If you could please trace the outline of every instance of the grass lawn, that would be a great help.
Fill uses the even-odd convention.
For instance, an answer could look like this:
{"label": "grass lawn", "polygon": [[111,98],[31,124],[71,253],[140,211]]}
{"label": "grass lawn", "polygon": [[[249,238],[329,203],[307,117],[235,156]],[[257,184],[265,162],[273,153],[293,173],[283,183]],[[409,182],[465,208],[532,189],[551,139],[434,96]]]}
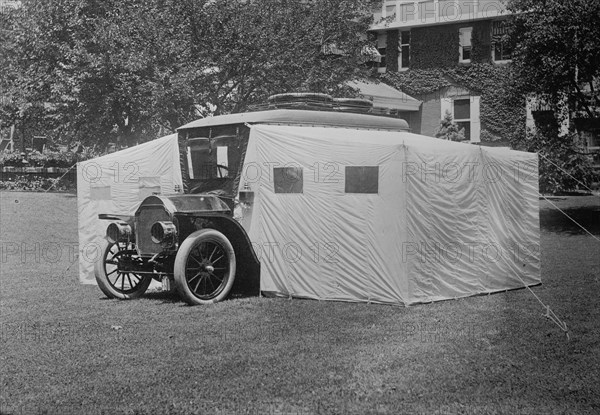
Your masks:
{"label": "grass lawn", "polygon": [[[73,195],[0,192],[0,413],[5,414],[408,414],[535,414],[600,413],[600,242],[560,215],[545,200],[541,204],[542,247],[542,285],[532,289],[570,328],[570,341],[559,328],[543,316],[544,310],[527,289],[405,308],[379,305],[258,298],[236,298],[212,306],[190,307],[173,296],[155,292],[135,301],[107,300],[97,287],[79,285],[73,253],[77,242],[76,199]],[[600,197],[574,197],[554,202],[600,238]]]}

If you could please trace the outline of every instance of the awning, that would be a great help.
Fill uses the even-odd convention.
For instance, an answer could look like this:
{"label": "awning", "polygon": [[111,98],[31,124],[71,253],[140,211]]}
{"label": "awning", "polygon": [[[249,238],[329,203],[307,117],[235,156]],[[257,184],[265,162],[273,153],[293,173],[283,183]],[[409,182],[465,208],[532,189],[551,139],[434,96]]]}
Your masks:
{"label": "awning", "polygon": [[349,81],[348,85],[359,90],[361,97],[373,101],[373,106],[377,108],[385,108],[403,111],[419,111],[422,102],[384,83],[378,83],[371,81],[357,81]]}
{"label": "awning", "polygon": [[382,61],[382,56],[374,45],[364,45],[362,49],[361,54],[368,57],[369,61],[380,62]]}
{"label": "awning", "polygon": [[[362,58],[366,61],[382,62],[382,56],[377,49],[372,45],[364,45],[361,51]],[[342,49],[338,48],[334,42],[329,44],[322,45],[322,53],[328,55],[346,55],[347,53]]]}

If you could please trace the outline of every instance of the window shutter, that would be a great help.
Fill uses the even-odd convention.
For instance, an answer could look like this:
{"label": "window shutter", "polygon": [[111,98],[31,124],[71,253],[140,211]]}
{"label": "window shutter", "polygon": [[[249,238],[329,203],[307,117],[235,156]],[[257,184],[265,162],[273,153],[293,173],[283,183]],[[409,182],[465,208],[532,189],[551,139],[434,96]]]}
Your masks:
{"label": "window shutter", "polygon": [[471,96],[470,115],[471,133],[470,142],[480,142],[480,132],[481,128],[480,121],[480,96]]}
{"label": "window shutter", "polygon": [[454,119],[454,114],[453,110],[452,99],[450,98],[441,98],[441,112],[440,121],[444,118],[446,111],[450,112],[450,113]]}

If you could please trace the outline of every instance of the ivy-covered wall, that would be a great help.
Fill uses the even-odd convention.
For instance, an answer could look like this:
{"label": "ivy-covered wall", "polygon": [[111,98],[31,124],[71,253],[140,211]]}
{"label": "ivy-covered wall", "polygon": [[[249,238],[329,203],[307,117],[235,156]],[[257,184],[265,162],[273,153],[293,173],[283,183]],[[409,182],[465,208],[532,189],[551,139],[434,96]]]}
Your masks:
{"label": "ivy-covered wall", "polygon": [[[526,114],[525,103],[519,94],[513,90],[509,81],[511,77],[511,69],[509,65],[500,66],[487,63],[480,63],[466,66],[457,65],[445,68],[413,69],[402,72],[388,72],[382,76],[382,81],[426,103],[438,102],[443,98],[444,91],[453,86],[459,86],[469,90],[472,95],[480,96],[481,141],[491,143],[502,141],[509,142],[525,134],[525,124]],[[432,115],[423,113],[423,117]]]}
{"label": "ivy-covered wall", "polygon": [[[511,74],[510,65],[497,65],[492,62],[492,20],[445,25],[411,28],[409,70],[398,72],[397,57],[399,41],[398,31],[387,31],[387,72],[382,77],[382,81],[425,102],[421,112],[422,121],[419,126],[428,131],[433,123],[439,123],[439,120],[428,119],[434,117],[432,108],[441,108],[434,101],[439,102],[447,90],[453,86],[465,88],[473,95],[480,96],[481,141],[490,143],[502,141],[507,142],[525,133],[525,103],[519,94],[512,90],[509,81]],[[471,64],[459,63],[459,28],[472,27],[471,52]]]}
{"label": "ivy-covered wall", "polygon": [[[439,67],[449,67],[454,66],[458,63],[459,53],[459,44],[458,29],[455,29],[454,25],[418,28],[411,29],[410,52],[410,68],[416,68],[423,69]],[[388,49],[397,49],[398,45],[394,45],[388,44]]]}
{"label": "ivy-covered wall", "polygon": [[[420,27],[411,29],[410,52],[410,69],[422,69],[452,67],[459,65],[459,29],[465,27],[472,27],[472,40],[471,63],[487,63],[491,61],[492,41],[491,37],[492,21],[478,21],[476,22],[464,22],[460,24]],[[397,30],[387,31],[387,48],[386,52],[387,70],[393,72],[398,70],[397,62],[399,41],[399,34]]]}

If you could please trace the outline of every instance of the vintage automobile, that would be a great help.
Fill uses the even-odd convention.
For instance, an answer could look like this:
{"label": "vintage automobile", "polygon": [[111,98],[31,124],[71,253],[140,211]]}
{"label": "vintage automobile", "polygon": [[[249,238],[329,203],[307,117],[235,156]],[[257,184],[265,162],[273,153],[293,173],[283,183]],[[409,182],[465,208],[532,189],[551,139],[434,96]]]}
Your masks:
{"label": "vintage automobile", "polygon": [[334,99],[324,94],[280,94],[271,97],[268,102],[248,112],[201,119],[178,128],[181,168],[185,194],[169,195],[152,195],[142,201],[134,216],[103,214],[99,218],[109,220],[103,254],[95,265],[95,276],[101,290],[110,298],[130,299],[143,295],[153,279],[162,282],[167,290],[174,286],[183,299],[191,305],[213,303],[225,299],[235,285],[242,289],[257,288],[260,264],[244,227],[244,221],[235,214],[240,209],[251,209],[254,194],[240,183],[250,131],[249,125],[262,124],[338,127],[371,130],[408,131],[408,124],[397,115],[386,114],[373,108],[370,101],[358,99]]}

